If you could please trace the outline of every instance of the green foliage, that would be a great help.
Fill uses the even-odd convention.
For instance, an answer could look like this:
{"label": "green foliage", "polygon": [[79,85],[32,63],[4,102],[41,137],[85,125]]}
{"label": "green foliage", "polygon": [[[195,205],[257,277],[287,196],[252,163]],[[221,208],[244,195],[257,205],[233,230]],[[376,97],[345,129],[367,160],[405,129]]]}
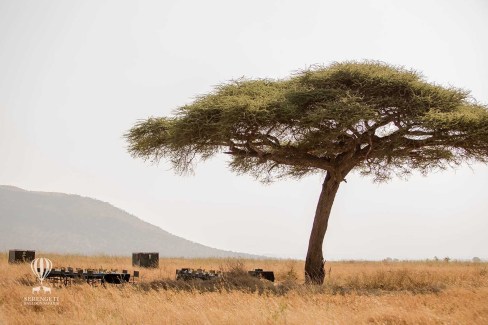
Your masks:
{"label": "green foliage", "polygon": [[339,180],[355,168],[365,175],[371,175],[378,181],[387,180],[392,174],[405,175],[415,169],[425,173],[433,169],[475,160],[488,162],[488,108],[470,99],[467,91],[427,83],[419,73],[379,62],[345,62],[324,66],[315,66],[283,80],[260,79],[254,80],[241,79],[218,86],[213,92],[199,97],[191,104],[178,108],[174,116],[167,118],[153,118],[137,123],[126,135],[131,155],[158,162],[162,158],[169,159],[178,173],[190,172],[196,158],[206,159],[222,151],[231,156],[229,167],[238,173],[249,173],[264,181],[286,176],[299,177],[310,173],[327,171]]}

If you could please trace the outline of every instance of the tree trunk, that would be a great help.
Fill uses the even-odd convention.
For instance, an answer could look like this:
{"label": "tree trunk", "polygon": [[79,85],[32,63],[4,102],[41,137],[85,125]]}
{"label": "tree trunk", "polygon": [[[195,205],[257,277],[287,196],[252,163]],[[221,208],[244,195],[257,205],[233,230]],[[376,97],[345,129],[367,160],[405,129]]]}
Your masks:
{"label": "tree trunk", "polygon": [[327,172],[317,206],[314,220],[309,242],[308,250],[305,265],[305,278],[307,283],[318,284],[323,284],[325,276],[323,254],[322,250],[324,237],[326,232],[329,218],[332,206],[341,181],[335,177],[329,172]]}

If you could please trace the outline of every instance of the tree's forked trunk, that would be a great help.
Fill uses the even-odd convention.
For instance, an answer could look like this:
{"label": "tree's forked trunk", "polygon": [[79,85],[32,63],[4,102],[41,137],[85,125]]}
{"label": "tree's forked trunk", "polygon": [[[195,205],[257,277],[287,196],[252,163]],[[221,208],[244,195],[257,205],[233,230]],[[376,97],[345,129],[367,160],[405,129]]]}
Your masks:
{"label": "tree's forked trunk", "polygon": [[327,172],[322,188],[317,206],[314,220],[309,242],[308,250],[305,265],[305,278],[307,283],[314,284],[323,284],[325,276],[323,254],[322,250],[324,237],[326,232],[329,218],[332,206],[337,192],[342,179],[338,179],[329,172]]}

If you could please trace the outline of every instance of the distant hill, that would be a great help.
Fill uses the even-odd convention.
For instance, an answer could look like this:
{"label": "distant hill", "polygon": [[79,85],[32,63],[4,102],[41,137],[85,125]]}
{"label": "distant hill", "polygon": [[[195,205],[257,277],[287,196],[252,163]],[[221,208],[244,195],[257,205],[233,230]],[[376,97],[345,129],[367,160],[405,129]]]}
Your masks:
{"label": "distant hill", "polygon": [[133,252],[142,251],[152,251],[159,252],[161,257],[231,257],[260,258],[256,256],[211,248],[182,238],[165,231],[105,202],[80,196],[57,193],[27,191],[16,187],[0,185],[0,250],[17,249],[32,249],[45,252],[80,254],[91,255],[97,254],[118,255],[129,255]]}

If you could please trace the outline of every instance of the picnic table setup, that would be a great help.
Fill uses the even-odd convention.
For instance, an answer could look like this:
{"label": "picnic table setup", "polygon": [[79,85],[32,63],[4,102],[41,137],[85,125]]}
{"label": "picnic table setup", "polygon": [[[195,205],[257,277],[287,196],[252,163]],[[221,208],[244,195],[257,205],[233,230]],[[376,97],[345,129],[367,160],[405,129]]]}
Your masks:
{"label": "picnic table setup", "polygon": [[[199,279],[200,280],[210,280],[220,278],[225,274],[220,271],[212,270],[208,271],[201,269],[183,268],[176,270],[176,280],[181,280],[186,281]],[[265,271],[262,269],[255,269],[247,272],[249,275],[260,279],[264,279],[273,282],[275,281],[274,271]]]}
{"label": "picnic table setup", "polygon": [[222,277],[222,272],[213,270],[208,271],[208,272],[203,269],[201,269],[181,268],[183,269],[180,269],[176,270],[176,280],[186,280],[184,281],[196,279],[205,280],[209,280]]}
{"label": "picnic table setup", "polygon": [[[81,268],[74,269],[69,267],[67,268],[52,269],[45,279],[47,279],[54,284],[66,285],[71,284],[75,281],[80,282],[86,282],[92,285],[109,283],[112,284],[118,284],[129,283],[131,278],[131,274],[129,274],[127,270],[122,270],[122,272],[118,272],[118,270],[94,269],[79,269]],[[139,271],[133,271],[132,282],[139,277]]]}

